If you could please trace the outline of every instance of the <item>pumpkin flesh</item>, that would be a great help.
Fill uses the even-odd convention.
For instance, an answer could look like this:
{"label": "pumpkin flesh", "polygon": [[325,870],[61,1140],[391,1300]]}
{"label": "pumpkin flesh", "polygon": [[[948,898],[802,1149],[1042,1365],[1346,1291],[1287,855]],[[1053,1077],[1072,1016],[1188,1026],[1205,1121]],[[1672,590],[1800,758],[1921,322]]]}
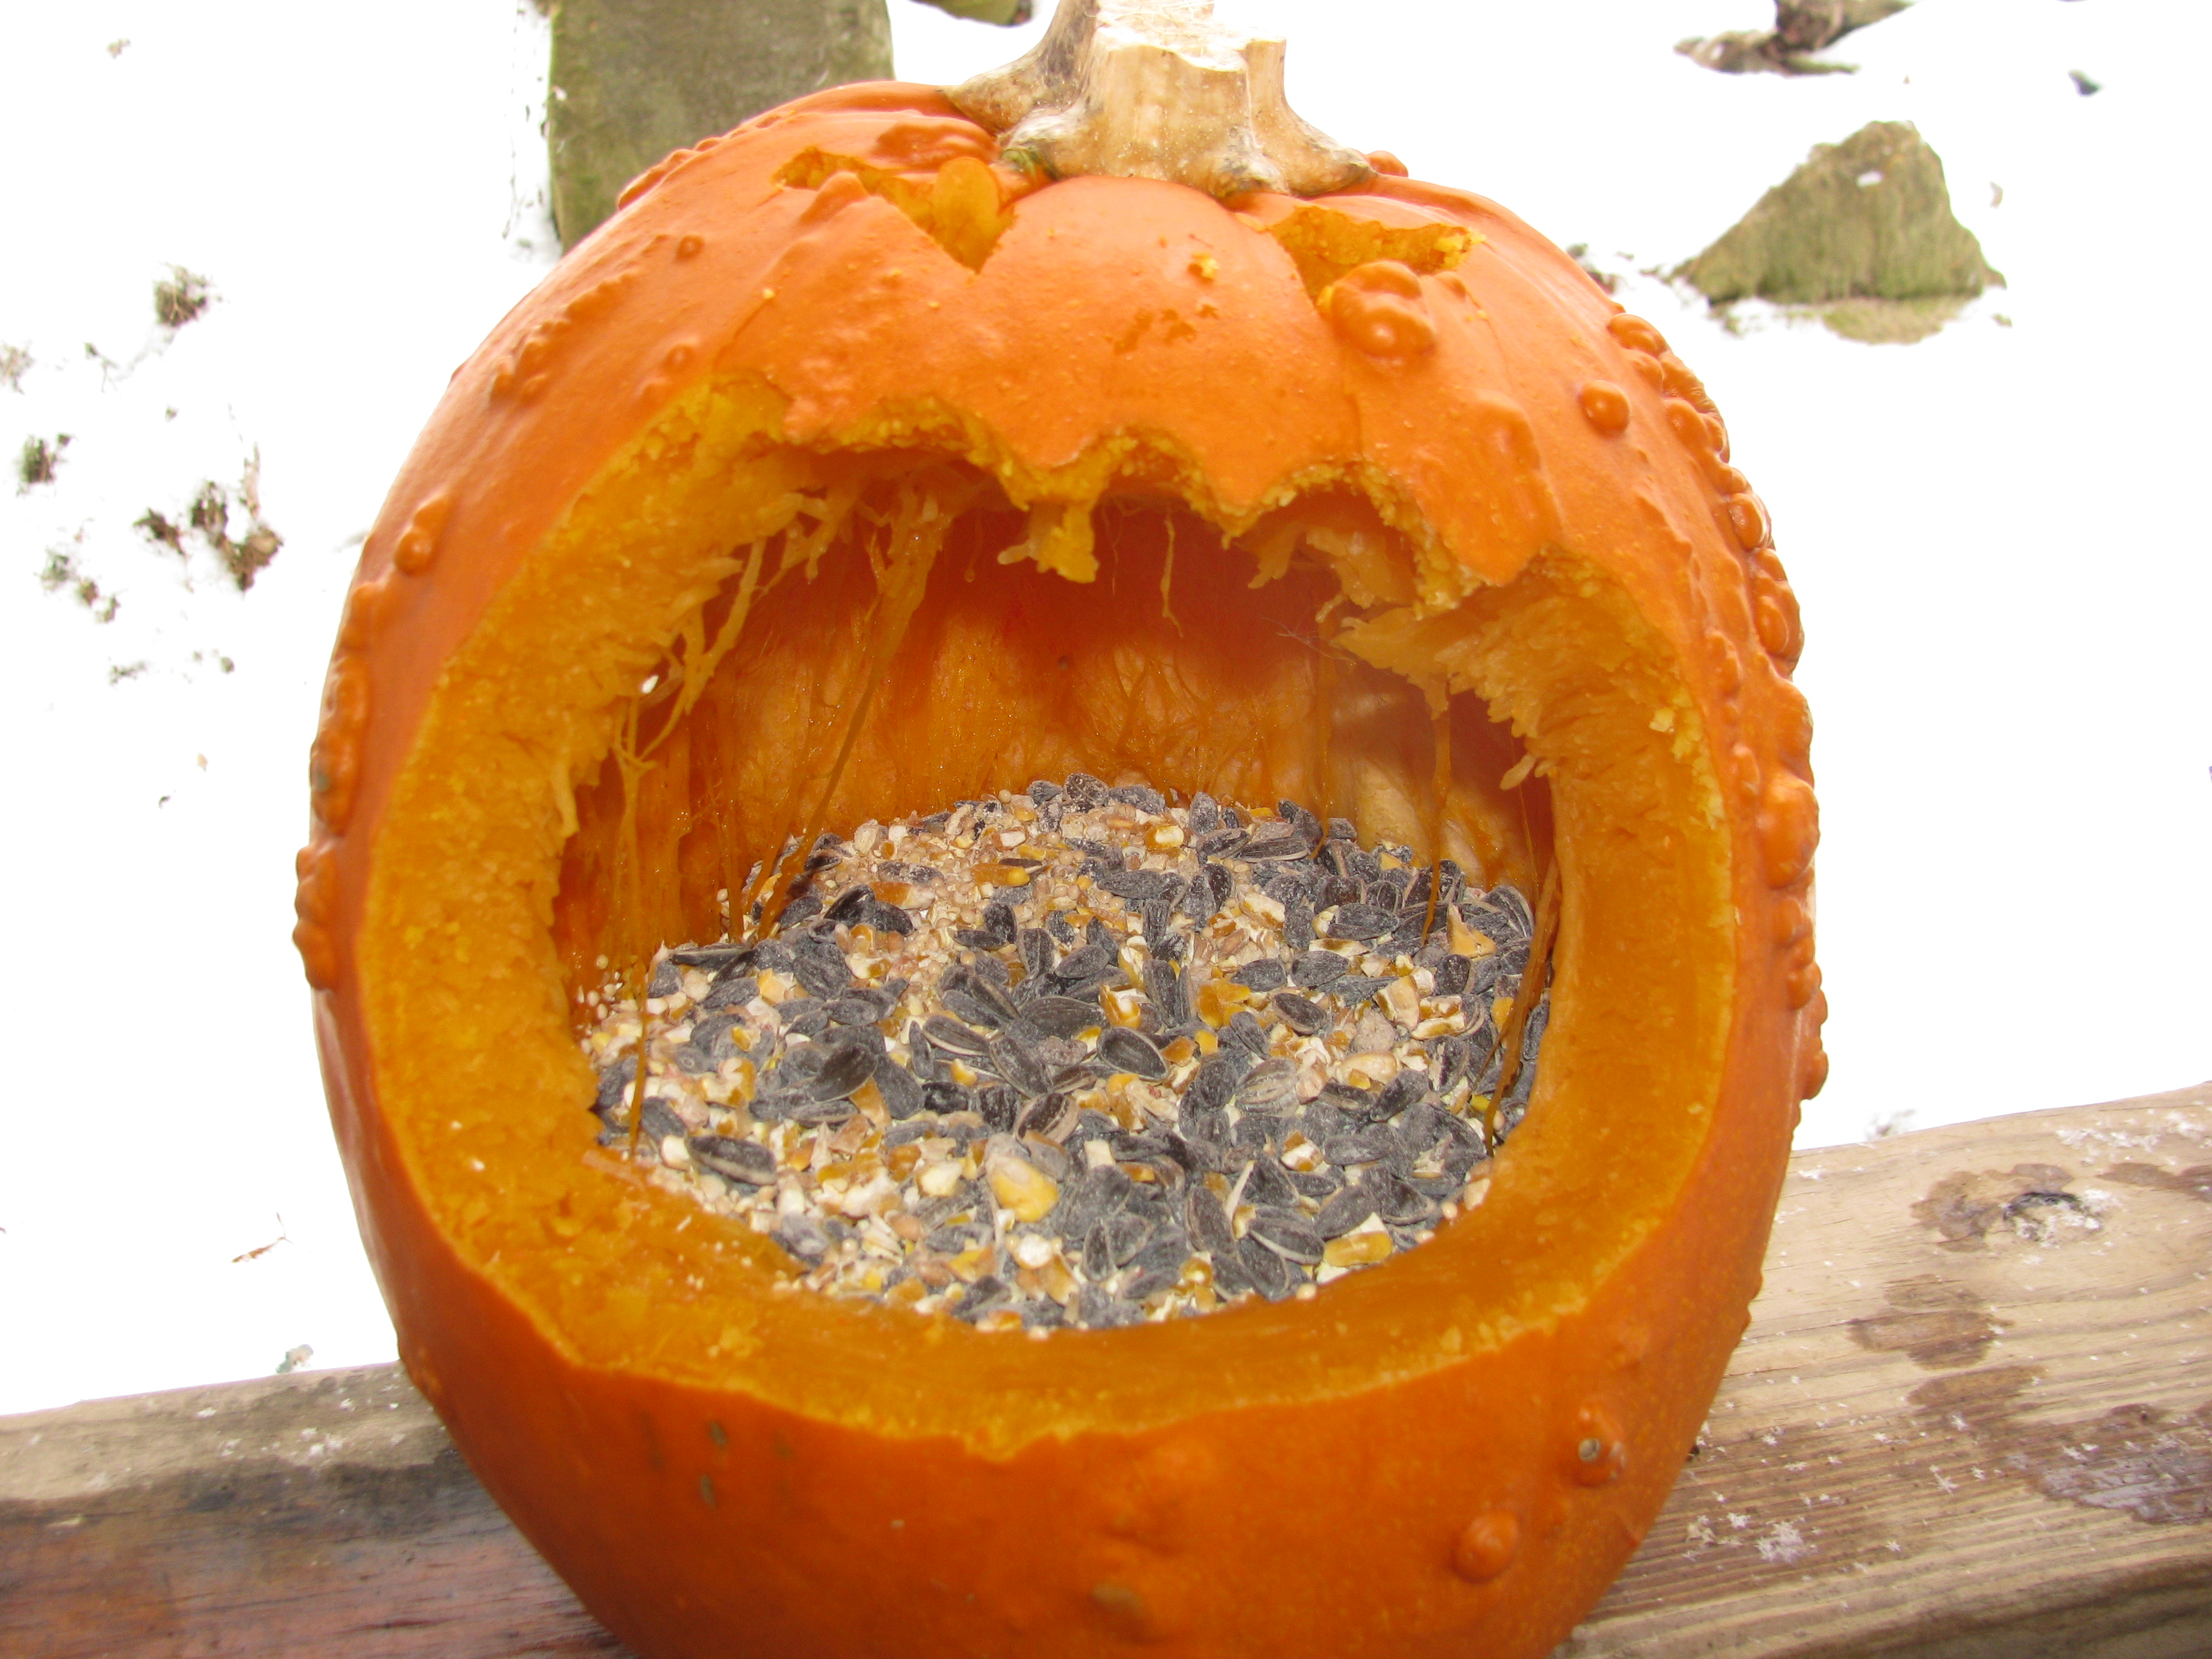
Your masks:
{"label": "pumpkin flesh", "polygon": [[[1268,424],[1263,395],[1182,401],[1141,439],[1097,405],[1146,393],[1140,379],[1056,404],[907,363],[927,397],[862,386],[883,353],[838,346],[841,379],[780,368],[773,339],[692,352],[700,372],[625,399],[589,395],[655,357],[615,322],[570,342],[565,401],[477,412],[555,307],[613,279],[586,258],[469,367],[399,485],[364,564],[378,582],[442,488],[434,588],[362,604],[376,703],[331,867],[341,953],[317,1005],[335,1119],[407,1362],[495,1495],[603,1620],[649,1654],[1103,1651],[1140,1638],[1194,1652],[1546,1651],[1626,1556],[1679,1468],[1748,1303],[1806,1056],[1781,991],[1796,941],[1759,796],[1730,775],[1731,740],[1786,753],[1793,708],[1757,644],[1754,592],[1716,522],[1644,511],[1579,451],[1548,453],[1549,507],[1493,410],[1472,481],[1442,436],[1468,401],[1341,378],[1395,418]],[[798,826],[855,688],[879,669],[883,685],[830,805],[837,827],[1080,769],[1263,802],[1285,794],[1503,879],[1556,860],[1563,904],[1552,1020],[1532,1114],[1498,1160],[1489,1199],[1421,1249],[1302,1302],[1036,1343],[773,1289],[775,1247],[651,1188],[587,1149],[591,1078],[569,1033],[580,965],[721,929],[713,896]],[[825,284],[877,234],[900,237],[915,280],[975,280],[1066,222],[1104,266],[1165,234],[1152,185],[1079,179],[1025,198],[981,274],[939,257],[892,205],[824,253]],[[750,597],[743,631],[665,738],[678,660],[697,661],[744,589],[749,552],[817,514],[844,489],[878,515]],[[1280,241],[1190,192],[1158,188],[1236,259],[1268,265],[1240,327],[1328,332]],[[897,547],[933,516],[950,521],[891,651],[866,545]],[[1076,582],[1039,529],[1036,502],[1090,515],[1098,572]],[[678,239],[644,214],[585,251],[635,262]],[[1702,498],[1698,458],[1652,446],[1658,502]],[[1451,788],[1440,802],[1429,696],[1448,695]],[[1497,781],[1523,750],[1545,774],[1533,811]],[[1334,667],[1312,645],[1315,614],[1351,597]],[[1483,296],[1492,311],[1559,306],[1539,277]],[[649,307],[653,331],[709,300],[686,280]],[[771,173],[797,139],[756,132],[752,173]],[[914,354],[933,350],[927,301],[900,301]],[[817,351],[854,316],[826,301],[811,309]],[[1093,272],[1121,331],[1146,307]],[[1315,1562],[1302,1597],[1279,1592],[1289,1559]],[[1029,348],[1037,379],[1060,374],[1049,337]],[[1594,291],[1584,348],[1612,353]],[[830,103],[817,126],[888,118]],[[1026,533],[1045,560],[997,562]]]}

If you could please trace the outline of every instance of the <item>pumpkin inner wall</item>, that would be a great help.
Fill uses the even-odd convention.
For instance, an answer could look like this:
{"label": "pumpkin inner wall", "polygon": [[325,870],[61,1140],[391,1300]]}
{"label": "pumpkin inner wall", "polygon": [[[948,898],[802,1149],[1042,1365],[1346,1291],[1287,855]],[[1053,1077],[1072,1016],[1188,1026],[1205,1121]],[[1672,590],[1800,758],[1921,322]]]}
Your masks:
{"label": "pumpkin inner wall", "polygon": [[[599,780],[644,682],[725,597],[747,546],[791,523],[793,491],[819,489],[842,462],[771,442],[742,387],[680,407],[614,461],[516,571],[442,670],[382,815],[356,957],[377,1099],[403,1178],[453,1248],[576,1363],[741,1391],[807,1415],[1007,1452],[1041,1437],[1140,1428],[1196,1411],[1352,1395],[1468,1360],[1575,1311],[1675,1206],[1711,1126],[1735,981],[1730,839],[1698,720],[1673,650],[1614,580],[1566,549],[1545,553],[1512,582],[1367,642],[1401,673],[1346,665],[1336,691],[1328,808],[1377,835],[1429,848],[1430,720],[1411,679],[1449,669],[1455,785],[1442,836],[1470,868],[1527,881],[1547,827],[1494,787],[1514,746],[1483,710],[1508,721],[1549,775],[1564,904],[1552,1019],[1532,1114],[1498,1159],[1488,1202],[1385,1268],[1336,1282],[1318,1298],[1032,1344],[887,1309],[770,1291],[781,1253],[589,1150],[592,1074],[571,1037],[568,965],[608,939],[610,862],[621,790]],[[1200,479],[1099,513],[1100,579],[1085,586],[996,560],[995,544],[1018,528],[986,503],[950,537],[830,813],[831,828],[1081,769],[1270,803],[1280,793],[1322,806],[1315,765],[1313,613],[1339,576],[1307,562],[1252,592],[1249,562],[1204,526],[1222,515]],[[634,925],[649,945],[713,928],[712,891],[784,836],[867,639],[866,566],[832,546],[812,583],[796,574],[772,592],[685,725],[635,781],[643,868]],[[412,1269],[404,1254],[374,1249],[406,1340]],[[1176,526],[1175,628],[1160,618],[1158,577]],[[991,461],[988,434],[939,452]]]}
{"label": "pumpkin inner wall", "polygon": [[[1450,704],[1445,795],[1436,793],[1437,726],[1416,685],[1320,641],[1316,618],[1342,591],[1324,553],[1301,548],[1281,576],[1255,587],[1255,557],[1181,504],[1151,494],[1108,496],[1094,513],[1098,575],[1085,584],[999,555],[1024,543],[1026,516],[1000,501],[958,514],[831,793],[831,774],[871,669],[890,648],[865,543],[895,541],[900,517],[936,507],[928,477],[872,492],[810,576],[766,553],[748,606],[744,574],[730,578],[643,696],[617,717],[617,744],[575,801],[579,827],[564,850],[555,926],[572,988],[634,970],[661,945],[721,938],[728,923],[723,895],[744,894],[755,861],[795,836],[812,812],[839,834],[871,817],[888,819],[1075,771],[1271,807],[1284,797],[1355,822],[1364,839],[1411,844],[1423,860],[1450,855],[1486,885],[1513,878],[1534,898],[1551,809],[1540,778],[1516,793],[1498,787],[1521,746],[1468,695]],[[742,629],[695,700],[684,696],[680,659],[701,662],[743,605]],[[1297,526],[1296,507],[1270,523],[1279,541]],[[1317,522],[1341,522],[1345,501],[1318,503]],[[1367,542],[1400,541],[1375,520]]]}

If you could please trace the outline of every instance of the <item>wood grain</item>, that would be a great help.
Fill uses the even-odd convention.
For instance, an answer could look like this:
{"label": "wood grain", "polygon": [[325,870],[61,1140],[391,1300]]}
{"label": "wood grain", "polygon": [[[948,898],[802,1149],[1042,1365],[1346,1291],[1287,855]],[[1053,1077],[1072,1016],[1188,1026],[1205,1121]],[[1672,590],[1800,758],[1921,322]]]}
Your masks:
{"label": "wood grain", "polygon": [[[1642,1550],[1559,1658],[1912,1656],[1917,1659],[2166,1659],[2212,1653],[2212,1085],[2142,1100],[1987,1121],[1797,1156],[1778,1218],[1764,1294],[1699,1446]],[[396,1367],[273,1378],[0,1419],[0,1656],[54,1659],[125,1654],[158,1659],[316,1653],[326,1659],[494,1659],[621,1653],[492,1506]]]}

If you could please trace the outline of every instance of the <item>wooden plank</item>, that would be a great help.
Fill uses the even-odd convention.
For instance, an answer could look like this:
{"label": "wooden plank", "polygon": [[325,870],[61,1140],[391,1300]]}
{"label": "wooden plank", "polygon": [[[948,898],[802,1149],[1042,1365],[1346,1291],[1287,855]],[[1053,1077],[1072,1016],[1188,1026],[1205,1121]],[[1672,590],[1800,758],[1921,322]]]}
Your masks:
{"label": "wooden plank", "polygon": [[2212,1085],[2136,1101],[1976,1122],[1794,1158],[1766,1265],[1767,1283],[1695,1456],[1630,1567],[1565,1651],[1573,1658],[1909,1655],[1931,1659],[2150,1659],[2212,1653]]}
{"label": "wooden plank", "polygon": [[[1778,1217],[1764,1295],[1695,1455],[1640,1553],[1560,1658],[1911,1656],[1916,1659],[2155,1659],[2212,1653],[2212,1085],[2136,1101],[1977,1123],[1796,1157]],[[394,1367],[269,1379],[0,1419],[0,1653],[55,1659],[123,1653],[171,1659],[317,1652],[329,1659],[453,1659],[622,1654],[506,1524]]]}

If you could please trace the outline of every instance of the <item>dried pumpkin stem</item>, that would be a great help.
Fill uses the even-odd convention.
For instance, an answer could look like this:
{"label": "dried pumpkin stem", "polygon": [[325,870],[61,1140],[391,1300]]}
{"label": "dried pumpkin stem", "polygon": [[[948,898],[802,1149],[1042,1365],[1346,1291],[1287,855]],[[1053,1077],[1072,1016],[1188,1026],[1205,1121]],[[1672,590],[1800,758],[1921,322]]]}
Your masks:
{"label": "dried pumpkin stem", "polygon": [[1002,159],[1059,178],[1079,176],[1140,177],[1184,184],[1225,200],[1258,190],[1316,197],[1355,187],[1374,177],[1368,161],[1304,122],[1289,107],[1283,88],[1284,40],[1231,33],[1213,18],[1212,0],[1063,0],[1038,46],[1018,61],[947,90],[961,112],[1003,136]]}

